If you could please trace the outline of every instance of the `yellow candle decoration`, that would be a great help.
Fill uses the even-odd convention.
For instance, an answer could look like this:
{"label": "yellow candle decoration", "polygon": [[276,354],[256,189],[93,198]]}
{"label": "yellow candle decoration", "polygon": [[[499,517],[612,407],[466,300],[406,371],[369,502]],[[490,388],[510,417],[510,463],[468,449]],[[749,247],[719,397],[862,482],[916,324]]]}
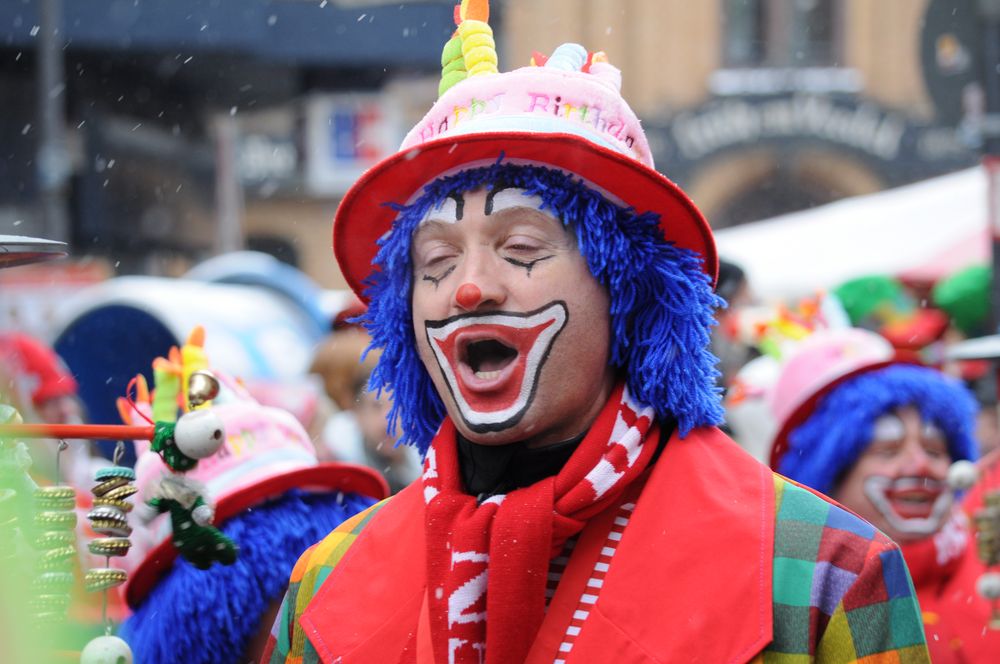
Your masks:
{"label": "yellow candle decoration", "polygon": [[484,74],[498,73],[498,60],[492,30],[488,24],[482,21],[472,20],[464,20],[458,27],[466,68],[469,77]]}

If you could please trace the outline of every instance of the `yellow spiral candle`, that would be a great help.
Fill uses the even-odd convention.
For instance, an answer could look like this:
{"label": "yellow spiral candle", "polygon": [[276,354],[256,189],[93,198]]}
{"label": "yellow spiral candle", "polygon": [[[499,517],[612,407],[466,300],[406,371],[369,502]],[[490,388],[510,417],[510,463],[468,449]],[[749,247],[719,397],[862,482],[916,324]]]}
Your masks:
{"label": "yellow spiral candle", "polygon": [[464,20],[458,27],[458,31],[461,41],[462,51],[468,76],[473,76],[498,73],[498,60],[492,30],[486,22],[475,20]]}

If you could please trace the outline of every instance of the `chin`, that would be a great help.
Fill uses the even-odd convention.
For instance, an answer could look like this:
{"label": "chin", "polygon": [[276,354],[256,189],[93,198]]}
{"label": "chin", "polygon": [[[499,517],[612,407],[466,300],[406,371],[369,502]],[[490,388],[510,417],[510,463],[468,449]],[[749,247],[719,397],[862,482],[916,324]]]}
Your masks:
{"label": "chin", "polygon": [[531,433],[527,427],[516,424],[498,431],[477,432],[470,429],[457,413],[451,417],[462,437],[476,444],[493,446],[509,444],[524,441],[531,437]]}
{"label": "chin", "polygon": [[929,537],[931,537],[936,533],[926,534],[904,533],[896,530],[886,525],[887,526],[877,526],[880,530],[894,541],[900,544],[909,544],[920,541]]}

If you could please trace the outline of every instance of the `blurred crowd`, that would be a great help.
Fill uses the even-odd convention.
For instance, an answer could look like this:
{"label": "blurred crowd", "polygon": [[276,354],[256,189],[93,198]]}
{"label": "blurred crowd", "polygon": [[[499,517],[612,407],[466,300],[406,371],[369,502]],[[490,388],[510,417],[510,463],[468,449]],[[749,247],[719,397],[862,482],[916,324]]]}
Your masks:
{"label": "blurred crowd", "polygon": [[753,286],[739,265],[722,260],[716,292],[728,303],[720,311],[711,349],[719,359],[720,385],[724,393],[728,427],[734,438],[761,460],[767,463],[773,426],[770,389],[780,372],[782,361],[795,351],[801,341],[818,330],[836,330],[854,327],[874,332],[890,343],[897,356],[934,368],[962,382],[977,401],[976,438],[982,455],[1000,446],[998,419],[997,374],[1000,346],[979,345],[968,351],[966,341],[988,335],[991,271],[986,265],[970,265],[933,284],[907,283],[886,273],[853,278],[826,292],[819,292],[792,302],[762,302],[754,295]]}
{"label": "blurred crowd", "polygon": [[[997,604],[1000,597],[1000,575],[994,570],[1000,556],[1000,488],[997,385],[998,337],[983,337],[989,331],[990,270],[983,266],[969,266],[932,285],[907,284],[889,275],[870,275],[853,279],[829,291],[777,306],[755,302],[752,285],[737,265],[723,264],[717,291],[730,305],[720,312],[713,346],[720,359],[720,388],[725,393],[726,427],[733,438],[759,460],[789,479],[830,496],[899,543],[920,602],[929,649],[934,662],[988,662],[1000,651]],[[791,560],[809,560],[813,552],[785,552]],[[802,528],[821,527],[802,516]]]}

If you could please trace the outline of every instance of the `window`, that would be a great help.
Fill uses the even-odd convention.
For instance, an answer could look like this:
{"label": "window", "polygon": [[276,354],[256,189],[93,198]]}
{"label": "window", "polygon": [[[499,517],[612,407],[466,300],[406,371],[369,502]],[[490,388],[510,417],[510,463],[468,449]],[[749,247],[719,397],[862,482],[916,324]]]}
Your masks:
{"label": "window", "polygon": [[817,67],[837,65],[839,53],[839,12],[842,2],[835,0],[724,0],[724,59],[726,67]]}

